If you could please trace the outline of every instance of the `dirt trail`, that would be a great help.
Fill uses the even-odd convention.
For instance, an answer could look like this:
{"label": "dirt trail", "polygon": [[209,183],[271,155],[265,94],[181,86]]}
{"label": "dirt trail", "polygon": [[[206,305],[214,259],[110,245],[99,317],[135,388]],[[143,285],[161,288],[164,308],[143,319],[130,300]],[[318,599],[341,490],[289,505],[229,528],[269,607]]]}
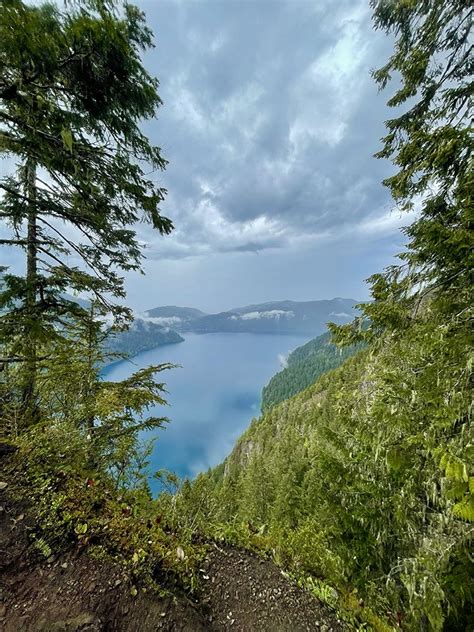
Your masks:
{"label": "dirt trail", "polygon": [[299,632],[308,631],[335,632],[344,629],[332,613],[317,600],[285,578],[275,565],[246,551],[229,547],[221,548],[210,544],[208,556],[202,568],[202,587],[194,603],[183,594],[165,599],[139,592],[134,598],[130,593],[131,585],[123,570],[107,561],[97,561],[76,550],[47,561],[32,553],[28,536],[29,520],[26,509],[10,503],[5,491],[0,491],[0,628],[6,632],[90,632],[109,631],[138,632],[164,631],[173,632],[227,631],[240,632]]}
{"label": "dirt trail", "polygon": [[306,632],[317,631],[326,632],[343,630],[342,626],[328,609],[308,592],[302,590],[282,574],[281,570],[270,561],[261,558],[247,551],[230,547],[222,548],[211,547],[208,554],[208,559],[205,567],[207,580],[202,589],[202,601],[208,604],[215,630],[232,630],[236,632],[261,631],[284,632]]}

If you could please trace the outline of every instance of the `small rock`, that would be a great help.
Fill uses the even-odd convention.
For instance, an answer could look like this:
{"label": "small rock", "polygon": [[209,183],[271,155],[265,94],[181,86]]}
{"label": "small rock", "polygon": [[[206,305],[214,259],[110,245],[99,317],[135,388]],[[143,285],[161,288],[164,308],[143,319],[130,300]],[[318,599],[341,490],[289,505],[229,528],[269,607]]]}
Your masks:
{"label": "small rock", "polygon": [[0,481],[0,491],[6,489],[6,488],[8,485],[8,483],[6,482]]}

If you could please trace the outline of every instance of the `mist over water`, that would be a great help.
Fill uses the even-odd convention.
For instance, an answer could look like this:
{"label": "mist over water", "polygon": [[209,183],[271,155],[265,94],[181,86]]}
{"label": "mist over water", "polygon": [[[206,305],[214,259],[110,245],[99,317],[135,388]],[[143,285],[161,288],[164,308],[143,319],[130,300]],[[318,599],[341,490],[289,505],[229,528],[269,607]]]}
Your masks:
{"label": "mist over water", "polygon": [[[155,409],[149,413],[169,417],[170,423],[163,429],[154,431],[158,436],[151,462],[151,471],[164,468],[183,476],[193,477],[198,473],[220,463],[231,450],[237,438],[260,413],[261,391],[272,375],[281,369],[281,358],[286,356],[290,351],[306,342],[310,338],[290,335],[217,333],[213,334],[185,334],[185,342],[161,347],[142,353],[130,360],[112,365],[103,372],[108,380],[121,380],[136,370],[149,365],[170,362],[181,365],[181,367],[159,374],[158,379],[166,382],[168,406]],[[152,479],[152,488],[157,488]]]}

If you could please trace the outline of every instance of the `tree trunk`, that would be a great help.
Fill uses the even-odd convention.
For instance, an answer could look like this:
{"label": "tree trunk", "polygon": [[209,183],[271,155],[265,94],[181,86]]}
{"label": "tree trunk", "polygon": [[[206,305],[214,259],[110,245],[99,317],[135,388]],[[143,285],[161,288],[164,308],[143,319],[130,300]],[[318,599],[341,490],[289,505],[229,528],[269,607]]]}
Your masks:
{"label": "tree trunk", "polygon": [[37,356],[37,325],[38,321],[37,306],[38,283],[37,264],[37,219],[36,196],[36,162],[28,157],[25,168],[25,180],[26,196],[28,200],[27,237],[26,251],[27,253],[26,292],[25,305],[27,330],[25,334],[26,345],[25,354],[26,358],[23,394],[23,412],[25,425],[30,425],[38,421],[38,411],[36,393]]}

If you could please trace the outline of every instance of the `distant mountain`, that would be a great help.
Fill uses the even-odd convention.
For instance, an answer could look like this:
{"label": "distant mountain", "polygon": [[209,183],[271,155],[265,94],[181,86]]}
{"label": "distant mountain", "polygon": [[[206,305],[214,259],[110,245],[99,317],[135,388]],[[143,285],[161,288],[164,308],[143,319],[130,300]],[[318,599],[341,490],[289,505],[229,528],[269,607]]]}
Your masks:
{"label": "distant mountain", "polygon": [[213,333],[223,332],[236,333],[242,332],[250,333],[297,334],[312,336],[318,335],[325,331],[327,322],[332,321],[342,324],[353,319],[355,315],[354,308],[356,301],[352,299],[336,298],[329,300],[298,302],[289,300],[238,307],[230,311],[216,314],[208,314],[196,308],[173,306],[161,306],[148,310],[141,316],[136,316],[130,330],[117,334],[108,345],[108,350],[134,355],[142,351],[166,344],[184,341],[178,332]]}
{"label": "distant mountain", "polygon": [[[159,346],[184,342],[184,338],[164,324],[159,324],[142,317],[135,315],[133,321],[128,330],[112,334],[106,339],[104,347],[106,353],[126,354],[127,356],[132,357],[143,351],[149,350]],[[87,310],[90,306],[90,301],[64,293],[64,298],[75,302]]]}
{"label": "distant mountain", "polygon": [[[106,353],[112,353],[125,354],[130,357],[147,350],[160,346],[182,342],[185,340],[175,331],[169,328],[167,324],[150,321],[147,317],[144,318],[138,315],[134,315],[134,319],[128,330],[112,334],[105,341],[104,349]],[[91,301],[67,294],[63,294],[65,299],[75,302],[85,309],[89,309]],[[189,310],[201,313],[199,310]],[[157,308],[165,310],[168,308]]]}
{"label": "distant mountain", "polygon": [[256,311],[289,310],[293,310],[298,313],[319,313],[323,310],[336,308],[340,310],[344,307],[351,309],[353,305],[357,304],[356,300],[338,297],[333,299],[328,299],[308,301],[294,301],[288,300],[268,302],[258,304],[254,304],[242,307],[233,308],[231,311],[241,314],[246,313],[251,313]]}
{"label": "distant mountain", "polygon": [[356,345],[340,349],[332,343],[330,333],[326,332],[294,350],[287,359],[285,368],[273,376],[268,384],[262,390],[262,412],[269,410],[278,404],[302,391],[312,384],[323,374],[339,366],[349,357],[361,349],[362,345]]}
{"label": "distant mountain", "polygon": [[[294,334],[313,336],[323,333],[326,329],[327,322],[331,321],[341,324],[351,321],[355,317],[354,307],[358,302],[352,299],[336,298],[335,299],[303,302],[291,301],[282,301],[265,303],[236,308],[230,311],[190,318],[183,318],[176,312],[168,318],[174,318],[174,321],[167,321],[168,325],[180,331],[186,331],[200,333],[232,332]],[[150,314],[156,310],[150,310],[146,315]]]}
{"label": "distant mountain", "polygon": [[139,353],[159,346],[181,342],[185,341],[176,331],[137,316],[128,330],[116,334],[110,337],[106,343],[106,351],[113,353],[124,353],[130,356],[133,356]]}
{"label": "distant mountain", "polygon": [[172,306],[163,306],[151,309],[145,312],[145,317],[152,319],[154,323],[169,326],[176,327],[208,315],[204,312],[195,308]]}

